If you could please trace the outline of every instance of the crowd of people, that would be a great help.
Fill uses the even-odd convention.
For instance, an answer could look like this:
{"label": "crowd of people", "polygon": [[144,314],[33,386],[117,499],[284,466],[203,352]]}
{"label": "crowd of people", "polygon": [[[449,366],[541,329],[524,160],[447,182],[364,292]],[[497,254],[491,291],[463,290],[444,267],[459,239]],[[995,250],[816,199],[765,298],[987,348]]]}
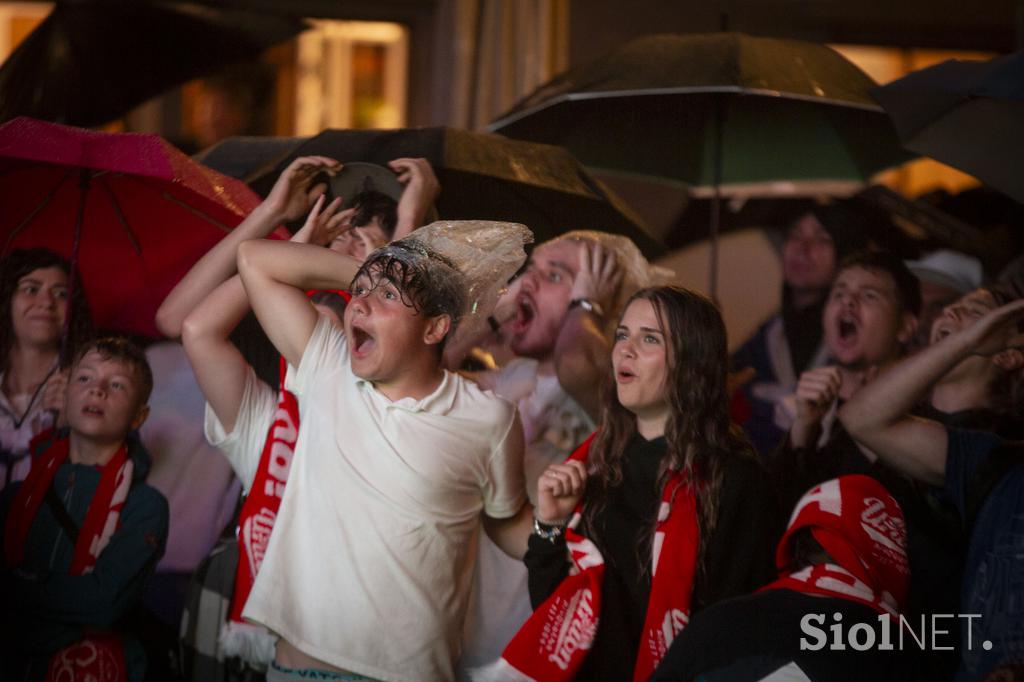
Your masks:
{"label": "crowd of people", "polygon": [[[0,671],[3,680],[752,680],[1024,680],[1024,457],[1020,451],[1024,308],[1016,283],[983,281],[980,262],[946,250],[909,263],[879,247],[855,202],[836,200],[814,208],[788,226],[782,248],[783,308],[732,356],[719,306],[701,294],[668,284],[671,274],[649,263],[629,239],[597,231],[574,231],[534,246],[526,226],[483,221],[425,222],[441,186],[423,159],[396,159],[390,165],[405,190],[393,197],[372,189],[328,200],[327,183],[342,167],[326,157],[302,157],[286,168],[263,203],[198,262],[161,304],[156,325],[180,344],[205,403],[202,432],[240,484],[207,470],[172,485],[149,473],[165,442],[141,428],[158,402],[163,350],[93,333],[84,285],[61,257],[42,249],[15,250],[0,265],[0,442],[3,458]],[[207,556],[161,564],[168,547],[190,541]],[[279,225],[305,220],[290,241],[265,238]]]}

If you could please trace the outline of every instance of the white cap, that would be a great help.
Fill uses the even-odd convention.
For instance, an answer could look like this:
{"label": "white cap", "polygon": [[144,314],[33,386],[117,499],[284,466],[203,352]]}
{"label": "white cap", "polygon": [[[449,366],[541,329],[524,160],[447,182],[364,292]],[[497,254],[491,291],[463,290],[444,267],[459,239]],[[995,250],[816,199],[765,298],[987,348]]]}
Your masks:
{"label": "white cap", "polygon": [[932,252],[920,260],[906,261],[907,266],[919,280],[947,287],[962,295],[980,287],[982,282],[983,272],[981,263],[978,259],[956,251],[943,249]]}

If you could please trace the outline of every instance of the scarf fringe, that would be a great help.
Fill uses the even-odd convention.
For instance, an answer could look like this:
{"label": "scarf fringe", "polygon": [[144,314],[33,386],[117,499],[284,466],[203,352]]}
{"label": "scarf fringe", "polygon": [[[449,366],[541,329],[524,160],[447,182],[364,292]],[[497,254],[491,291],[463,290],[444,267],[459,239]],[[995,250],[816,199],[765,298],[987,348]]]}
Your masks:
{"label": "scarf fringe", "polygon": [[224,657],[239,657],[249,664],[262,668],[268,667],[274,658],[278,638],[270,633],[266,628],[253,624],[234,621],[227,621],[222,627],[219,639],[219,645]]}
{"label": "scarf fringe", "polygon": [[478,668],[469,669],[467,672],[468,677],[471,682],[540,682],[523,673],[514,667],[504,658],[499,658],[494,662]]}

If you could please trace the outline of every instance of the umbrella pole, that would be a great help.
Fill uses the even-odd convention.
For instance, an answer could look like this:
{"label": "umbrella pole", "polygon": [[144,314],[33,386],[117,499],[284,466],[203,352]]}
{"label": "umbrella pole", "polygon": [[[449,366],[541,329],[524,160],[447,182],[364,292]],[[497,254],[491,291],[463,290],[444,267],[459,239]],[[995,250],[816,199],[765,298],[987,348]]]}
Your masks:
{"label": "umbrella pole", "polygon": [[710,299],[717,304],[719,247],[719,239],[723,150],[724,106],[722,96],[718,95],[715,99],[713,167],[713,199],[711,209],[710,244],[710,256],[709,271],[710,275],[709,290]]}
{"label": "umbrella pole", "polygon": [[59,359],[59,366],[64,367],[68,366],[71,360],[70,354],[72,350],[69,346],[70,342],[70,331],[72,327],[74,311],[73,301],[76,294],[76,285],[78,270],[80,240],[87,197],[93,172],[83,167],[80,171],[79,181],[80,199],[75,223],[70,262],[70,271],[68,287],[67,311],[64,322]]}

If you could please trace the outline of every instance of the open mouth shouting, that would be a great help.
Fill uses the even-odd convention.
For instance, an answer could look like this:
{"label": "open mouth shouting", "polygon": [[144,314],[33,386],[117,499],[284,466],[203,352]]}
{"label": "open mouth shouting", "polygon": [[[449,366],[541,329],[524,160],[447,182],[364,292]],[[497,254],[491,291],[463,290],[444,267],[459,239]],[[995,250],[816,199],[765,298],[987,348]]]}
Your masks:
{"label": "open mouth shouting", "polygon": [[839,315],[836,323],[837,327],[836,340],[841,349],[849,349],[856,346],[860,336],[860,320],[853,314],[846,312]]}
{"label": "open mouth shouting", "polygon": [[955,330],[947,323],[944,324],[941,319],[933,325],[930,341],[933,344],[938,342],[951,335]]}
{"label": "open mouth shouting", "polygon": [[522,334],[529,328],[536,316],[536,305],[532,298],[527,294],[520,294],[516,301],[517,305],[516,315],[511,328],[513,334]]}
{"label": "open mouth shouting", "polygon": [[369,355],[374,349],[376,345],[376,339],[370,332],[357,323],[353,322],[351,326],[351,347],[353,356],[359,358],[363,358]]}

